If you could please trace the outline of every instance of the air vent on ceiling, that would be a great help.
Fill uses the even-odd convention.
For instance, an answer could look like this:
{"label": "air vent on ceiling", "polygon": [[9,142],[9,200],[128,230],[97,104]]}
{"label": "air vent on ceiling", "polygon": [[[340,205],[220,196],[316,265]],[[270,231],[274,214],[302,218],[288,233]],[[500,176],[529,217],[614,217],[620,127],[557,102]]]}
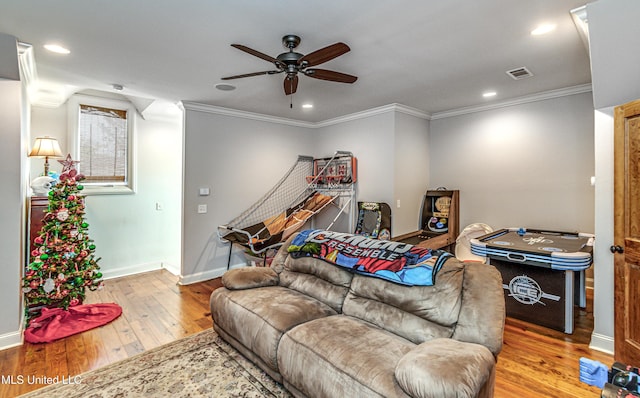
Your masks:
{"label": "air vent on ceiling", "polygon": [[533,76],[533,74],[525,67],[519,67],[505,72],[515,80],[518,80]]}

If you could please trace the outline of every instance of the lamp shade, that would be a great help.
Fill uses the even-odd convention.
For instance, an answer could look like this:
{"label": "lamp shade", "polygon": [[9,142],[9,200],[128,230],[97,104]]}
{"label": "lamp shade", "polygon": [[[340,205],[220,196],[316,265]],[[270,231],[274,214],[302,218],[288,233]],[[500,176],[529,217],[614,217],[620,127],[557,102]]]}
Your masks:
{"label": "lamp shade", "polygon": [[62,157],[62,153],[58,142],[55,138],[47,136],[42,137],[37,137],[30,153],[29,154],[30,157]]}

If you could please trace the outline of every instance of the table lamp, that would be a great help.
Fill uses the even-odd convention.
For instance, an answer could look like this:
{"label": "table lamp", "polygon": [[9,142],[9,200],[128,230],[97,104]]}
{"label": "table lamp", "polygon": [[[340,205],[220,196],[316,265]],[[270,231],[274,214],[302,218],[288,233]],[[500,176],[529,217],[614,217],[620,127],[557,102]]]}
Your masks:
{"label": "table lamp", "polygon": [[44,170],[44,176],[48,176],[49,168],[48,157],[62,157],[62,153],[58,142],[55,138],[47,136],[37,137],[34,144],[32,149],[28,156],[31,157],[45,157]]}

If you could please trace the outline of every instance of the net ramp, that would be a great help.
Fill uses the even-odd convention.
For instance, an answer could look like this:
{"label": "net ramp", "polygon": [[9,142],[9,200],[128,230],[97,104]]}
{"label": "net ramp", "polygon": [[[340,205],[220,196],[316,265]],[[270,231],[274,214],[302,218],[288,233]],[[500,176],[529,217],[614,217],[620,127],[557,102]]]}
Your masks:
{"label": "net ramp", "polygon": [[[231,243],[228,262],[228,268],[234,243],[240,245],[254,254],[261,255],[270,249],[277,249],[292,234],[304,226],[307,221],[331,204],[336,204],[337,200],[347,188],[352,192],[345,205],[341,207],[339,213],[327,229],[331,227],[336,220],[354,200],[355,192],[353,185],[355,181],[355,160],[350,152],[338,151],[331,158],[315,159],[313,157],[300,155],[296,162],[282,178],[260,199],[236,218],[226,224],[218,226],[218,236],[222,241]],[[345,168],[345,164],[351,165]]]}

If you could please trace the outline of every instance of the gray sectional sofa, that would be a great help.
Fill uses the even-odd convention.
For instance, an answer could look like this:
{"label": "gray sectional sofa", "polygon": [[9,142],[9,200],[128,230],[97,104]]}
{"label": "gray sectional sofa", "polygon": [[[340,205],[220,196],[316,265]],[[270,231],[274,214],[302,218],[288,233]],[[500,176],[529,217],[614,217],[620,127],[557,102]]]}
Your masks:
{"label": "gray sectional sofa", "polygon": [[434,397],[492,397],[497,357],[502,347],[505,311],[501,277],[495,267],[475,262],[463,263],[454,258],[448,259],[437,274],[434,286],[407,286],[368,276],[359,275],[312,257],[294,258],[287,253],[288,241],[274,258],[271,267],[252,267],[230,270],[222,278],[223,286],[212,293],[210,302],[214,328],[219,335],[285,387],[296,397]]}

